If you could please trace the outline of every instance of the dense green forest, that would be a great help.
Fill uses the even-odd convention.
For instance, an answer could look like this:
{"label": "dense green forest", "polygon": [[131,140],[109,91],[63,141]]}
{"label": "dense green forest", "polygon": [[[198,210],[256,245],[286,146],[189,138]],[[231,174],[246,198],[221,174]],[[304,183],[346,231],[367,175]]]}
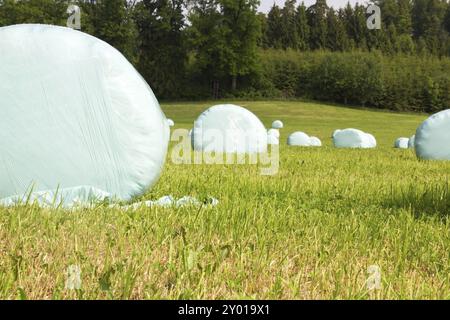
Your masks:
{"label": "dense green forest", "polygon": [[150,84],[159,99],[254,98],[304,98],[398,110],[435,111],[448,107],[450,99],[450,4],[442,0],[377,0],[373,2],[381,8],[381,29],[368,29],[367,24],[368,14],[364,5],[346,6],[338,10],[328,7],[325,0],[317,0],[316,4],[309,7],[294,0],[287,0],[284,7],[273,6],[268,14],[258,13],[259,0],[148,0],[136,1],[114,0],[80,1],[54,0],[0,0],[0,26],[22,23],[45,23],[65,26],[68,17],[67,8],[70,3],[76,3],[81,9],[81,30],[106,41],[122,52],[137,68]]}

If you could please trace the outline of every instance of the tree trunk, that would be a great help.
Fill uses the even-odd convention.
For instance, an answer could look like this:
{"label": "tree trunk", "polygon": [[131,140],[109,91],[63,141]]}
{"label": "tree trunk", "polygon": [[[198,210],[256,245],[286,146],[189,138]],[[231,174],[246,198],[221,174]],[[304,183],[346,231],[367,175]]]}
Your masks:
{"label": "tree trunk", "polygon": [[238,76],[234,75],[232,77],[232,91],[235,91],[237,87],[237,77]]}
{"label": "tree trunk", "polygon": [[218,99],[219,97],[219,82],[218,80],[214,80],[213,82],[213,86],[212,86],[213,91],[212,93],[213,99]]}

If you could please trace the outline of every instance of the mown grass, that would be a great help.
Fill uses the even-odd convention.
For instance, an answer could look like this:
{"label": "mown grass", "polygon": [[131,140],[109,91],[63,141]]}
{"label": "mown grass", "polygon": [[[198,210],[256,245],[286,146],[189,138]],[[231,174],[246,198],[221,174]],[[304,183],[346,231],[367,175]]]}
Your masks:
{"label": "mown grass", "polygon": [[[64,299],[68,298],[91,299],[195,299],[221,298],[230,299],[425,299],[450,298],[450,238],[448,178],[450,163],[418,161],[412,150],[393,150],[392,145],[395,138],[412,134],[425,115],[388,113],[337,107],[312,103],[271,101],[267,102],[240,102],[261,117],[267,127],[275,119],[283,119],[287,127],[282,130],[281,160],[279,174],[272,176],[262,176],[257,165],[173,165],[169,159],[159,183],[143,197],[153,199],[169,194],[177,197],[191,195],[201,199],[211,196],[220,200],[218,207],[186,208],[143,208],[136,211],[124,211],[103,207],[68,212],[28,207],[0,210],[0,297],[16,299]],[[378,138],[379,146],[376,150],[337,150],[332,147],[330,136],[335,128],[355,127],[372,133]],[[163,106],[167,116],[174,119],[178,128],[190,128],[195,117],[212,102],[168,104]],[[321,138],[325,146],[321,148],[290,148],[284,144],[289,132],[301,130]],[[65,290],[67,267],[77,264],[81,269],[82,290]],[[382,289],[369,291],[365,283],[368,277],[367,268],[375,264],[381,268]]]}

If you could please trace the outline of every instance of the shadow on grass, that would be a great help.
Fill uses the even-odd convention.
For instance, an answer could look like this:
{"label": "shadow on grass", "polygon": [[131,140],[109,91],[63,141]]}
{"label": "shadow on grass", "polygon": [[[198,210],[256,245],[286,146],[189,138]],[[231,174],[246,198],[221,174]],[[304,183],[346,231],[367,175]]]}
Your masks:
{"label": "shadow on grass", "polygon": [[396,188],[392,187],[389,195],[385,199],[383,205],[388,208],[397,208],[409,210],[417,217],[420,217],[426,215],[436,215],[445,218],[450,217],[450,190],[449,181],[439,184],[422,186],[412,185],[402,188],[398,187]]}

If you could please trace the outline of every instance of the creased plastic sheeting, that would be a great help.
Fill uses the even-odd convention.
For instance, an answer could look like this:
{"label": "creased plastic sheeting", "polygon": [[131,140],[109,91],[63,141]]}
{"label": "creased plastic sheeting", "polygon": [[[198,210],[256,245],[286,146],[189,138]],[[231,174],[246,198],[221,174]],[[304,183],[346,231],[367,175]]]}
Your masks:
{"label": "creased plastic sheeting", "polygon": [[231,153],[262,153],[267,151],[267,132],[262,123],[253,113],[246,109],[235,105],[228,104],[226,105],[217,105],[210,108],[203,112],[195,121],[192,135],[193,137],[194,150],[206,152]]}
{"label": "creased plastic sheeting", "polygon": [[163,207],[168,208],[175,207],[173,208],[188,207],[203,207],[201,206],[210,207],[218,206],[219,202],[216,198],[211,197],[206,200],[208,201],[202,202],[196,198],[191,196],[185,196],[177,200],[171,196],[164,196],[157,200],[153,201],[154,200],[139,202],[126,206],[122,206],[121,209],[126,210],[133,209],[131,210],[136,210],[143,207]]}
{"label": "creased plastic sheeting", "polygon": [[415,143],[414,143],[417,156],[422,159],[433,160],[450,160],[450,109],[436,113],[423,122],[417,129],[415,137]]}
{"label": "creased plastic sheeting", "polygon": [[376,147],[376,141],[374,137],[370,134],[369,134],[357,129],[350,128],[342,130],[335,130],[333,134],[333,143],[336,148],[372,148]]}
{"label": "creased plastic sheeting", "polygon": [[18,25],[0,28],[0,198],[16,195],[19,199],[31,189],[35,192],[46,190],[66,190],[75,200],[77,191],[82,198],[87,190],[96,190],[121,200],[126,200],[145,191],[156,182],[164,164],[169,137],[168,123],[151,89],[129,62],[115,49],[106,43],[86,34],[67,28],[42,25]]}
{"label": "creased plastic sheeting", "polygon": [[394,146],[395,148],[404,149],[408,149],[409,138],[404,137],[400,137],[395,141]]}
{"label": "creased plastic sheeting", "polygon": [[97,206],[102,202],[110,203],[108,207],[124,210],[136,210],[142,207],[163,207],[168,208],[173,207],[177,208],[184,207],[199,207],[203,206],[210,207],[217,206],[219,202],[216,198],[209,197],[206,201],[202,202],[191,196],[185,196],[179,199],[169,196],[162,197],[157,200],[151,200],[135,203],[128,205],[121,205],[113,200],[111,195],[95,188],[80,186],[81,187],[51,191],[34,192],[22,197],[16,196],[6,198],[0,200],[0,206],[5,207],[11,207],[25,205],[37,205],[42,208],[47,208],[51,209],[60,208],[71,210],[83,208],[92,208]]}

